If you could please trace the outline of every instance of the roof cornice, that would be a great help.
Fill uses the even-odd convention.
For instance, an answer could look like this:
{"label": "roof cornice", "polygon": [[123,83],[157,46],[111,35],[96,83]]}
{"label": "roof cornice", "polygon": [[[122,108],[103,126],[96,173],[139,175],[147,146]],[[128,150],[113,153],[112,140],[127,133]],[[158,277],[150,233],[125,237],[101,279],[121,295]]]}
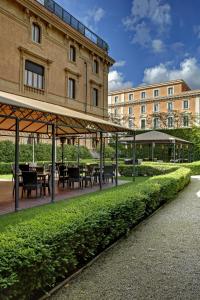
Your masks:
{"label": "roof cornice", "polygon": [[91,41],[85,37],[83,35],[63,21],[58,17],[54,14],[48,11],[45,7],[35,0],[16,0],[19,4],[27,9],[42,19],[48,24],[50,23],[52,25],[58,30],[62,32],[64,35],[68,35],[69,36],[73,39],[79,41],[79,43],[85,47],[92,52],[96,52],[94,53],[103,59],[107,58],[106,59],[111,66],[114,62],[114,61],[106,52],[106,51],[100,48]]}

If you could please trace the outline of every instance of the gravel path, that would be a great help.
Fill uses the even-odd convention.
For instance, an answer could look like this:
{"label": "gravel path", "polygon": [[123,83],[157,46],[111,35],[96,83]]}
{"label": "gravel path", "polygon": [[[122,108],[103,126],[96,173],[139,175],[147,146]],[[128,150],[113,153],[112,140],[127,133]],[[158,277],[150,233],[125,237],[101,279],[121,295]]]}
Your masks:
{"label": "gravel path", "polygon": [[115,300],[152,299],[157,300],[170,299],[191,299],[193,300],[200,299],[200,177],[193,177],[191,183],[185,190],[180,193],[176,199],[163,207],[159,210],[151,217],[132,230],[128,238],[122,240],[116,245],[102,256],[93,264],[51,298],[51,300],[101,300]]}

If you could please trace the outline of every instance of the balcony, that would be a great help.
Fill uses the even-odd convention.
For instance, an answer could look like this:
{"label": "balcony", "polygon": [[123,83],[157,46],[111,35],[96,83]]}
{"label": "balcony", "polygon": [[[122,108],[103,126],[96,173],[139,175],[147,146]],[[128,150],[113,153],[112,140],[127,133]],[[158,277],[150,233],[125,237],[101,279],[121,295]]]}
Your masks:
{"label": "balcony", "polygon": [[107,52],[108,52],[109,48],[108,44],[84,25],[75,18],[53,0],[35,0],[38,2],[42,5],[49,11],[54,14],[67,24],[69,25],[95,44],[99,47]]}

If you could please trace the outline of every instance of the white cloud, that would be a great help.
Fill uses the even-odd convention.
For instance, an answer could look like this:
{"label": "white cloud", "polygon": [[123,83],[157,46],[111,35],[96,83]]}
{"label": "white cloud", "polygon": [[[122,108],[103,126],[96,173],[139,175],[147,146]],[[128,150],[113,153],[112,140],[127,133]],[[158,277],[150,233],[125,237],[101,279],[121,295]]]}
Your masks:
{"label": "white cloud", "polygon": [[174,50],[175,52],[179,52],[177,53],[183,52],[185,46],[184,43],[180,42],[176,42],[171,45],[172,50]]}
{"label": "white cloud", "polygon": [[158,39],[156,39],[152,41],[152,46],[153,52],[158,53],[163,52],[165,50],[165,46],[162,40]]}
{"label": "white cloud", "polygon": [[143,81],[144,83],[148,84],[165,81],[178,79],[182,79],[186,81],[192,89],[193,88],[200,88],[200,80],[199,82],[200,74],[200,65],[196,59],[196,58],[192,57],[191,58],[187,58],[181,62],[179,68],[170,69],[170,65],[168,64],[160,64],[151,68],[146,68],[144,72],[144,76]]}
{"label": "white cloud", "polygon": [[126,62],[125,60],[120,60],[116,62],[114,62],[116,63],[112,66],[116,68],[125,66]]}
{"label": "white cloud", "polygon": [[94,30],[96,30],[96,25],[102,20],[105,15],[105,10],[103,8],[99,7],[96,7],[88,11],[84,18],[82,18],[82,22],[88,27]]}
{"label": "white cloud", "polygon": [[160,0],[133,0],[132,5],[131,13],[131,17],[130,17],[134,23],[136,23],[142,19],[146,18],[158,25],[163,26],[169,25],[171,22],[171,18],[170,11],[171,9],[169,4],[162,4]]}
{"label": "white cloud", "polygon": [[122,73],[115,70],[113,70],[109,72],[108,79],[108,83],[109,91],[119,90],[119,89],[131,87],[132,85],[133,84],[129,81],[125,81],[124,77]]}
{"label": "white cloud", "polygon": [[137,44],[137,43],[142,46],[144,47],[148,47],[148,46],[151,41],[150,31],[148,27],[146,26],[145,22],[143,22],[141,23],[136,25],[135,29],[135,33],[133,39],[132,38],[132,43]]}
{"label": "white cloud", "polygon": [[144,47],[149,47],[156,46],[152,50],[158,53],[161,49],[161,46],[158,51],[158,42],[152,43],[152,40],[158,40],[162,43],[160,36],[167,30],[168,30],[171,23],[171,8],[169,4],[165,3],[161,0],[132,0],[132,7],[130,16],[127,16],[122,22],[126,29],[133,32],[132,42],[140,45]]}
{"label": "white cloud", "polygon": [[193,27],[194,32],[199,40],[200,38],[200,25],[196,25],[195,27],[194,25],[194,29]]}

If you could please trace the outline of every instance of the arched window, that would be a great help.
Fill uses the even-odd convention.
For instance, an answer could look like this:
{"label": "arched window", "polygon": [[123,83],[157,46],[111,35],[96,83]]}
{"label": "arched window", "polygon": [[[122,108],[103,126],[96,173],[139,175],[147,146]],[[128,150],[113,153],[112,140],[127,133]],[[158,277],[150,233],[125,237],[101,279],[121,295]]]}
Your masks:
{"label": "arched window", "polygon": [[70,47],[69,54],[69,60],[75,62],[76,60],[76,48],[75,47],[71,45]]}
{"label": "arched window", "polygon": [[41,43],[41,30],[40,26],[36,25],[38,24],[33,23],[32,26],[32,41],[36,43]]}

